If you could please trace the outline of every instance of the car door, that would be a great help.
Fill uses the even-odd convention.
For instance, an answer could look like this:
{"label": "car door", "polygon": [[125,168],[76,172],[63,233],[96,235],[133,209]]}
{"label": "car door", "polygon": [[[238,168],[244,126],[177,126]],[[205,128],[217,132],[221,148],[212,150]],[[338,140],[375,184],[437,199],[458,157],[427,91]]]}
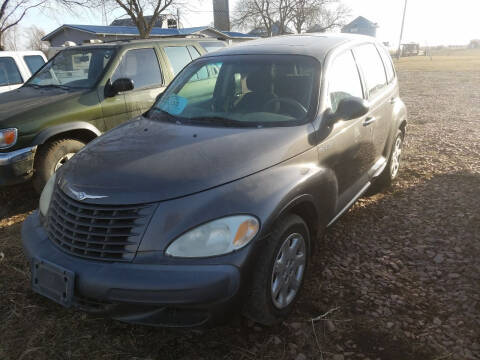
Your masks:
{"label": "car door", "polygon": [[373,43],[367,43],[354,48],[354,55],[365,80],[365,82],[370,110],[370,114],[362,125],[371,131],[374,154],[375,158],[368,172],[370,177],[377,175],[382,170],[386,163],[385,146],[390,129],[392,110],[392,105],[390,101],[392,96],[387,83],[387,78],[383,62],[377,49]]}
{"label": "car door", "polygon": [[125,100],[126,112],[126,120],[131,119],[147,111],[153,104],[158,95],[165,90],[164,81],[156,50],[153,46],[146,48],[131,49],[125,52],[119,65],[111,78],[112,83],[119,78],[127,78],[132,80],[134,84],[134,89],[123,94]]}
{"label": "car door", "polygon": [[[338,198],[337,213],[368,184],[368,170],[371,166],[374,157],[371,130],[363,124],[369,115],[347,121],[339,120],[328,131],[328,136],[318,146],[320,162],[322,166],[333,170],[337,179]],[[347,50],[339,54],[332,59],[326,69],[325,81],[327,82],[326,101],[331,113],[336,111],[340,101],[345,98],[351,97],[364,98],[364,91],[359,71],[351,50]]]}

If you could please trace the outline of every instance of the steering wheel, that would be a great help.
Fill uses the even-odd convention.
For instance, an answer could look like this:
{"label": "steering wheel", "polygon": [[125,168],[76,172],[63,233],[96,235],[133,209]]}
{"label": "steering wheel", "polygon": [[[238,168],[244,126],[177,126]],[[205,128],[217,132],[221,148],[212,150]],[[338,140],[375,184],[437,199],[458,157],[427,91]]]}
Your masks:
{"label": "steering wheel", "polygon": [[290,106],[296,109],[298,117],[302,117],[306,115],[307,115],[308,111],[300,102],[296,100],[291,98],[280,97],[278,98],[272,98],[271,100],[267,101],[263,107],[264,110],[268,109],[268,107],[272,104],[279,103],[283,103]]}

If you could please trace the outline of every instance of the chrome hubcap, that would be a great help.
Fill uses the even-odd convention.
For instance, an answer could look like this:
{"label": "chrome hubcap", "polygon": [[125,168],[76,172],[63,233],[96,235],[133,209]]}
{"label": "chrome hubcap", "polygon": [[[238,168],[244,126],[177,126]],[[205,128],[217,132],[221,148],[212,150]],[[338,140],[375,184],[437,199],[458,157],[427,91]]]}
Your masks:
{"label": "chrome hubcap", "polygon": [[76,154],[74,153],[67,153],[69,154],[65,154],[57,163],[54,170],[55,172],[69,160]]}
{"label": "chrome hubcap", "polygon": [[275,258],[272,275],[271,286],[271,293],[274,306],[280,309],[287,307],[295,298],[300,288],[305,271],[306,259],[306,248],[305,241],[302,235],[298,233],[293,233],[287,237]]}
{"label": "chrome hubcap", "polygon": [[400,159],[402,151],[402,140],[399,136],[396,140],[394,148],[392,155],[392,159],[390,169],[391,177],[392,179],[396,177],[398,173],[400,165]]}

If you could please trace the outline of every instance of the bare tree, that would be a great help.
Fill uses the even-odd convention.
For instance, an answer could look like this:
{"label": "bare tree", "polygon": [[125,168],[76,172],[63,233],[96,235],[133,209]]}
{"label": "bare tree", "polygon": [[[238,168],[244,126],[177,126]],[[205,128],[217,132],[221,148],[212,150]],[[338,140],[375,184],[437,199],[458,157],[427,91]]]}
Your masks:
{"label": "bare tree", "polygon": [[233,24],[238,28],[243,29],[261,27],[265,30],[266,35],[270,36],[274,35],[274,25],[278,27],[278,33],[281,34],[287,33],[288,25],[293,25],[298,33],[300,33],[315,25],[322,31],[330,30],[343,24],[349,14],[349,9],[344,6],[340,0],[240,0],[235,8]]}
{"label": "bare tree", "polygon": [[48,49],[48,45],[43,41],[41,40],[46,34],[44,30],[36,26],[32,26],[28,28],[27,28],[25,32],[24,36],[26,40],[26,48],[29,50],[34,50],[41,51],[45,53]]}
{"label": "bare tree", "polygon": [[162,15],[167,11],[172,11],[175,7],[185,6],[185,1],[179,0],[101,0],[104,6],[122,9],[131,19],[137,28],[141,39],[148,38],[153,28],[160,17]]}
{"label": "bare tree", "polygon": [[4,37],[7,32],[17,26],[25,17],[30,10],[37,8],[52,9],[56,8],[56,9],[60,8],[71,12],[78,6],[89,7],[92,1],[88,0],[0,0],[0,51],[4,49]]}
{"label": "bare tree", "polygon": [[16,51],[20,50],[20,46],[19,46],[21,42],[20,39],[19,28],[17,26],[9,28],[6,32],[3,33],[3,38],[2,36],[4,50],[15,51]]}
{"label": "bare tree", "polygon": [[313,32],[324,32],[333,30],[346,24],[351,12],[351,10],[340,1],[342,0],[299,0],[313,3],[309,11],[304,18],[306,20],[302,23],[296,20],[299,18],[294,17],[293,21],[295,25],[296,30],[300,33],[306,30]]}

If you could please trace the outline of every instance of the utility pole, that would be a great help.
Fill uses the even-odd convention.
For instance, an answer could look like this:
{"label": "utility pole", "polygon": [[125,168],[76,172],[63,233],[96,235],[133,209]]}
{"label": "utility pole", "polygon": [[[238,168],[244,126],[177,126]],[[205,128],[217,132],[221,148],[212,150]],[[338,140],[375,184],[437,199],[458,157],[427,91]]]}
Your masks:
{"label": "utility pole", "polygon": [[180,29],[181,28],[180,21],[180,13],[181,11],[179,7],[177,7],[177,29]]}
{"label": "utility pole", "polygon": [[400,35],[398,49],[397,55],[397,59],[399,59],[401,54],[401,45],[403,36],[405,21],[407,6],[407,4],[408,0],[405,0],[402,23]]}

